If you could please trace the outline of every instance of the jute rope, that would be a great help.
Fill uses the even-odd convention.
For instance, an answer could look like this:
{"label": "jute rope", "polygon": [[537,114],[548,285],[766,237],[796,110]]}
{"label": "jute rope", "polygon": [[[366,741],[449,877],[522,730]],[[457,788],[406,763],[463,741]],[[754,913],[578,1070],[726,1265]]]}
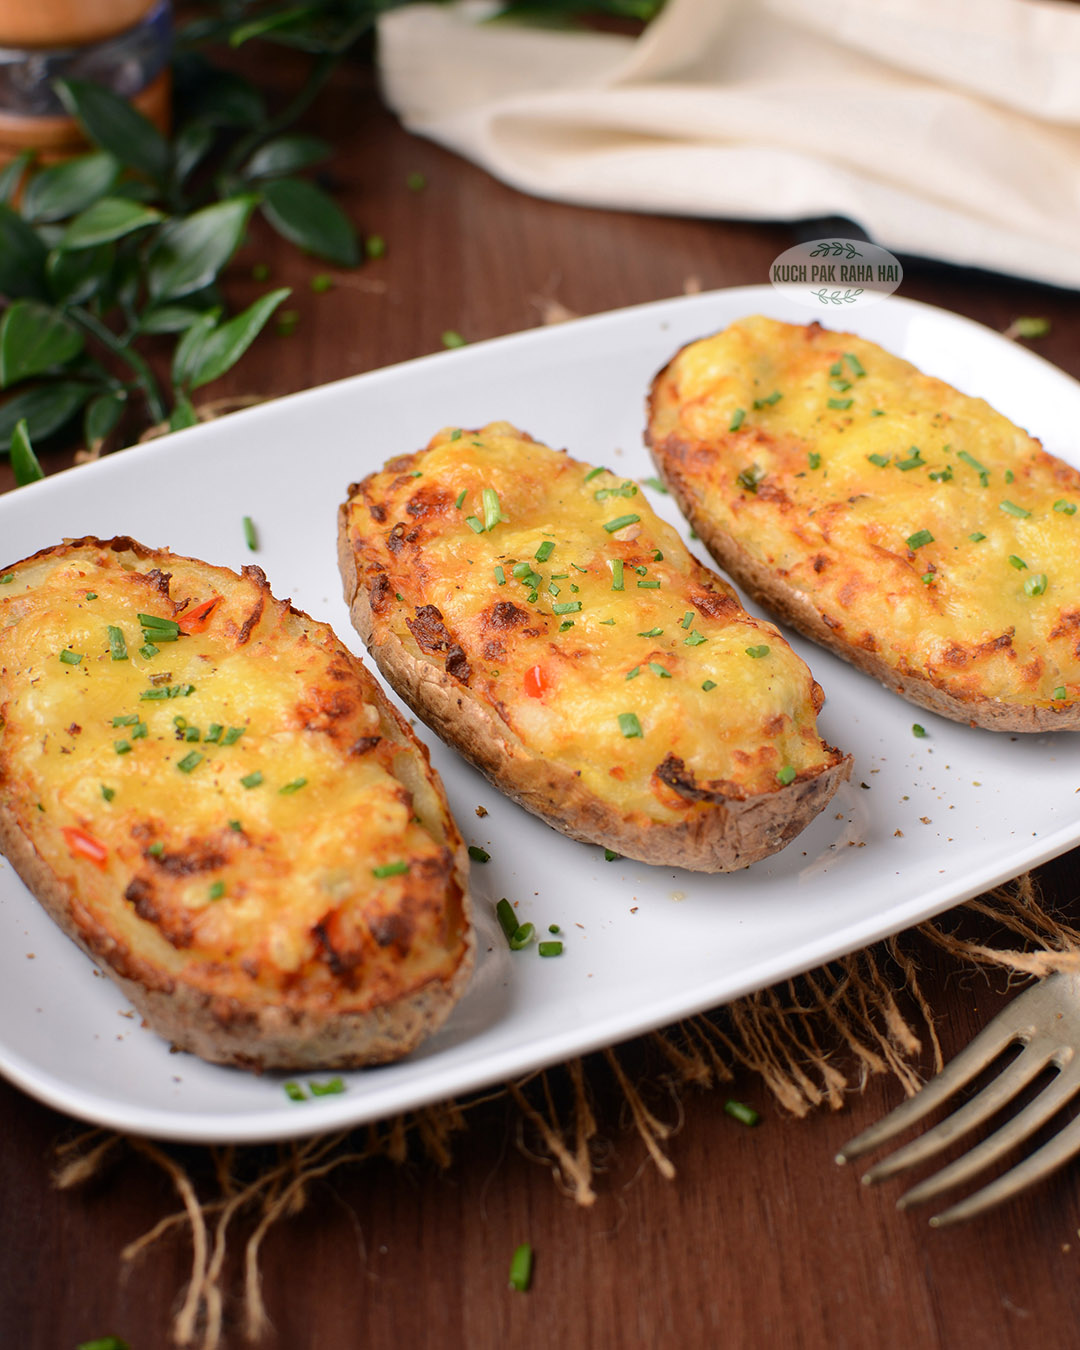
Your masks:
{"label": "jute rope", "polygon": [[[401,1164],[414,1155],[429,1157],[442,1170],[451,1165],[453,1136],[468,1128],[469,1112],[500,1097],[512,1102],[518,1118],[517,1141],[522,1152],[549,1167],[559,1188],[583,1207],[594,1203],[606,1140],[592,1103],[606,1074],[648,1159],[667,1180],[677,1176],[670,1147],[688,1089],[711,1090],[730,1082],[736,1065],[759,1076],[781,1110],[798,1119],[816,1108],[836,1109],[875,1074],[891,1074],[910,1095],[920,1084],[919,1064],[928,1046],[931,1072],[943,1064],[932,1009],[920,986],[917,951],[924,942],[943,951],[959,968],[1004,970],[1019,979],[1080,967],[1080,931],[1042,906],[1030,874],[885,942],[711,1012],[684,1020],[636,1044],[657,1050],[658,1071],[630,1071],[627,1050],[614,1047],[459,1102],[447,1102],[355,1130],[280,1145],[269,1163],[264,1149],[208,1149],[216,1194],[199,1195],[196,1183],[168,1147],[93,1129],[57,1146],[55,1185],[71,1189],[137,1153],[165,1171],[182,1204],[123,1250],[122,1263],[130,1266],[167,1238],[189,1233],[192,1271],[170,1328],[176,1346],[218,1350],[223,1339],[227,1260],[235,1243],[242,1243],[243,1336],[257,1343],[271,1327],[261,1288],[259,1254],[270,1229],[305,1208],[315,1181],[379,1157]],[[661,1089],[673,1104],[673,1121],[663,1120],[647,1102]],[[1003,933],[1008,945],[994,944]]]}

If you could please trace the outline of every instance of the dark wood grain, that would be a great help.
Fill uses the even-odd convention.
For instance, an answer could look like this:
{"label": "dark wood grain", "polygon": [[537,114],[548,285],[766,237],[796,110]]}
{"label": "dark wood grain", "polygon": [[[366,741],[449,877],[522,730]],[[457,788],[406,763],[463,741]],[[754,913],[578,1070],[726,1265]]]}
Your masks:
{"label": "dark wood grain", "polygon": [[[479,1109],[445,1173],[427,1162],[367,1164],[314,1185],[306,1210],[271,1232],[262,1255],[274,1350],[439,1347],[726,1347],[791,1349],[1075,1346],[1080,1318],[1080,1208],[1075,1167],[985,1221],[935,1235],[920,1216],[895,1213],[896,1186],[868,1192],[831,1161],[839,1145],[900,1098],[896,1083],[874,1080],[840,1112],[786,1120],[757,1082],[743,1075],[726,1091],[684,1090],[681,1105],[658,1088],[649,1105],[681,1129],[668,1143],[678,1176],[663,1180],[619,1115],[609,1076],[596,1068],[597,1108],[612,1150],[592,1208],[577,1208],[516,1145],[517,1113],[503,1101]],[[583,314],[679,294],[689,282],[704,289],[764,281],[768,263],[795,238],[786,225],[669,219],[580,209],[526,198],[438,148],[409,137],[380,106],[367,69],[343,70],[311,115],[310,128],[341,146],[331,168],[337,190],[363,232],[385,236],[388,255],[346,276],[325,296],[310,292],[312,265],[259,229],[230,272],[229,291],[236,304],[253,299],[252,262],[269,263],[274,284],[293,284],[301,325],[290,339],[267,334],[210,394],[285,393],[436,350],[446,328],[476,340],[536,325],[543,296]],[[25,1350],[72,1350],[80,1341],[110,1333],[126,1337],[134,1350],[159,1350],[188,1267],[187,1239],[168,1237],[124,1277],[119,1251],[176,1204],[162,1172],[136,1157],[85,1190],[59,1194],[50,1183],[54,1145],[78,1126],[0,1083],[0,1169],[4,1238],[0,1246],[0,1345]],[[1019,313],[1047,315],[1054,326],[1037,350],[1080,376],[1080,326],[1076,296],[975,272],[911,265],[902,292],[1002,328]],[[924,984],[947,1055],[961,1046],[1005,1000],[1000,981],[950,974],[942,959],[931,957]],[[1040,870],[1046,897],[1077,910],[1079,851]],[[506,1278],[512,1248],[527,1239],[537,1251],[532,1292],[508,1292]],[[727,1094],[755,1103],[765,1118],[755,1131],[739,1126],[722,1112]],[[627,1061],[659,1079],[647,1044],[629,1047]],[[294,70],[287,62],[259,76],[284,85]],[[50,472],[70,462],[69,449],[42,455]],[[426,190],[410,193],[404,181],[415,170],[427,176]],[[231,1302],[229,1347],[242,1346]],[[191,1149],[184,1156],[197,1172],[206,1162]],[[7,465],[0,467],[0,489],[12,486]]]}

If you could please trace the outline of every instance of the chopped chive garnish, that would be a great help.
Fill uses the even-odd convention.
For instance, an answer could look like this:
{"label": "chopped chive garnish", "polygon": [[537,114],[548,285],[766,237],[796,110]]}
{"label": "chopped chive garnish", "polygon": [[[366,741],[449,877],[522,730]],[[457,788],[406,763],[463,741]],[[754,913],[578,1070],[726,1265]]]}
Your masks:
{"label": "chopped chive garnish", "polygon": [[888,466],[890,462],[887,456],[880,454],[872,454],[867,456],[868,461],[879,467],[883,468]]}
{"label": "chopped chive garnish", "polygon": [[149,659],[158,654],[159,649],[151,643],[147,642],[139,649],[140,653],[145,659]]}
{"label": "chopped chive garnish", "polygon": [[1047,590],[1048,580],[1046,574],[1039,573],[1032,575],[1024,581],[1024,591],[1030,597],[1041,595]]}
{"label": "chopped chive garnish", "polygon": [[796,776],[796,771],[792,765],[785,765],[777,772],[776,777],[781,784],[786,786],[793,782]]}
{"label": "chopped chive garnish", "polygon": [[647,566],[641,565],[633,567],[635,572],[638,576],[645,576],[648,572]]}
{"label": "chopped chive garnish", "polygon": [[[198,742],[200,739],[200,732],[198,727],[192,726],[187,726],[184,730],[184,740],[188,742]],[[133,736],[146,734],[145,728],[146,724],[140,724],[142,730],[136,729]]]}
{"label": "chopped chive garnish", "polygon": [[137,721],[130,734],[132,740],[147,738],[148,734],[148,725],[141,721]]}
{"label": "chopped chive garnish", "polygon": [[131,715],[123,715],[115,716],[112,720],[112,727],[127,726],[133,726],[137,724],[140,719],[136,713]]}
{"label": "chopped chive garnish", "polygon": [[307,1101],[307,1095],[302,1087],[299,1083],[292,1081],[288,1081],[283,1084],[283,1090],[288,1098],[295,1102]]}
{"label": "chopped chive garnish", "polygon": [[487,863],[490,859],[490,854],[482,848],[471,844],[467,849],[469,858],[479,863]]}
{"label": "chopped chive garnish", "polygon": [[299,777],[279,788],[279,795],[291,795],[299,791],[306,786],[308,780],[304,777]]}
{"label": "chopped chive garnish", "polygon": [[512,1257],[509,1274],[509,1285],[511,1289],[523,1292],[528,1290],[531,1282],[533,1259],[531,1244],[523,1243],[516,1248]]}
{"label": "chopped chive garnish", "polygon": [[1066,698],[1067,694],[1066,688],[1064,686],[1060,686],[1054,689],[1052,696],[1053,700],[1062,700]]}
{"label": "chopped chive garnish", "polygon": [[760,410],[766,407],[773,406],[782,398],[782,394],[779,390],[775,390],[771,395],[760,399],[754,400],[753,405],[754,410]]}
{"label": "chopped chive garnish", "polygon": [[756,494],[759,482],[766,476],[764,472],[756,463],[748,468],[741,471],[736,477],[736,483],[745,490]]}
{"label": "chopped chive garnish", "polygon": [[940,482],[944,482],[951,481],[953,477],[953,471],[951,465],[942,470],[932,472],[928,475],[931,481]]}
{"label": "chopped chive garnish", "polygon": [[506,517],[502,513],[498,494],[493,488],[484,488],[482,492],[484,515],[484,527],[486,531],[491,531],[501,521],[505,521]]}
{"label": "chopped chive garnish", "polygon": [[936,575],[933,571],[929,571],[921,575],[921,580],[923,584],[928,586],[933,584],[936,579]]}
{"label": "chopped chive garnish", "polygon": [[553,923],[548,926],[548,931],[553,934],[557,934],[561,931],[559,925]]}
{"label": "chopped chive garnish", "polygon": [[606,847],[604,850],[605,861],[610,862],[618,860],[621,856],[614,851]]}
{"label": "chopped chive garnish", "polygon": [[584,479],[584,483],[588,483],[601,474],[608,471],[603,466],[597,466],[590,470],[586,475]]}
{"label": "chopped chive garnish", "polygon": [[611,559],[612,579],[612,590],[620,591],[624,589],[624,563],[622,559]]}
{"label": "chopped chive garnish", "polygon": [[550,581],[547,588],[548,593],[554,597],[557,597],[561,592],[561,587],[554,581]]}
{"label": "chopped chive garnish", "polygon": [[850,381],[842,377],[834,377],[829,380],[830,387],[841,393],[845,392],[853,386]]}
{"label": "chopped chive garnish", "polygon": [[831,377],[840,377],[843,373],[843,366],[841,360],[838,360],[830,366],[828,372]]}
{"label": "chopped chive garnish", "polygon": [[643,479],[645,485],[663,494],[668,495],[668,489],[661,480],[654,476],[650,476]]}
{"label": "chopped chive garnish", "polygon": [[546,562],[554,550],[555,546],[554,541],[546,540],[542,542],[534,555],[535,560],[541,563]]}
{"label": "chopped chive garnish", "polygon": [[928,544],[934,542],[934,537],[930,531],[926,529],[921,529],[907,538],[906,543],[909,550],[914,551]]}
{"label": "chopped chive garnish", "polygon": [[228,746],[234,744],[244,733],[244,727],[229,727],[222,738],[220,743],[224,746]]}
{"label": "chopped chive garnish", "polygon": [[843,359],[847,362],[852,373],[856,378],[866,376],[866,371],[855,354],[851,353],[845,353]]}
{"label": "chopped chive garnish", "polygon": [[692,630],[688,636],[684,640],[684,645],[695,646],[703,644],[707,639],[696,630]]}
{"label": "chopped chive garnish", "polygon": [[729,1098],[724,1105],[725,1113],[744,1125],[751,1127],[755,1126],[761,1121],[760,1113],[751,1107],[739,1101]]}
{"label": "chopped chive garnish", "polygon": [[920,447],[912,446],[910,456],[904,459],[897,459],[896,464],[897,468],[905,472],[918,467],[923,467],[926,462],[921,455]]}
{"label": "chopped chive garnish", "polygon": [[484,524],[475,515],[466,516],[466,523],[474,533],[479,534],[484,532],[485,528]]}
{"label": "chopped chive garnish", "polygon": [[115,661],[123,661],[128,659],[128,655],[123,631],[118,627],[109,625],[107,630],[111,659]]}
{"label": "chopped chive garnish", "polygon": [[672,678],[671,673],[661,664],[657,662],[649,662],[649,670],[660,678]]}
{"label": "chopped chive garnish", "polygon": [[377,866],[372,869],[372,873],[376,878],[381,879],[403,874],[409,871],[409,863],[403,860]]}
{"label": "chopped chive garnish", "polygon": [[1027,569],[1027,565],[1025,561],[1016,555],[1009,555],[1008,562],[1017,570],[1023,570]]}
{"label": "chopped chive garnish", "polygon": [[626,514],[604,523],[603,528],[607,533],[613,533],[627,526],[640,522],[640,516],[636,514]]}
{"label": "chopped chive garnish", "polygon": [[1011,469],[1007,469],[1004,476],[1005,482],[1010,485],[1013,482],[1015,477],[1014,473]]}
{"label": "chopped chive garnish", "polygon": [[512,950],[520,950],[527,946],[534,936],[535,932],[534,925],[531,922],[520,925],[516,930],[509,938],[509,944]]}
{"label": "chopped chive garnish", "polygon": [[703,683],[701,687],[703,691],[707,692],[717,687],[716,682],[710,679],[706,679]]}
{"label": "chopped chive garnish", "polygon": [[654,579],[648,580],[639,580],[637,583],[637,588],[648,589],[657,589],[661,587],[661,583],[660,580]]}
{"label": "chopped chive garnish", "polygon": [[616,620],[608,618],[610,619],[601,620],[600,623],[607,626],[614,626]]}
{"label": "chopped chive garnish", "polygon": [[976,543],[984,541],[987,536],[981,532],[977,531],[968,535],[970,541]]}
{"label": "chopped chive garnish", "polygon": [[[15,574],[11,571],[0,576],[0,585],[4,585],[12,583],[15,578]],[[88,599],[96,598],[96,594],[90,594],[88,593],[86,597]]]}
{"label": "chopped chive garnish", "polygon": [[253,520],[250,516],[244,515],[242,523],[245,542],[249,551],[256,551],[258,547],[258,540],[256,530]]}
{"label": "chopped chive garnish", "polygon": [[821,455],[817,452],[808,452],[808,466],[811,470],[815,470],[820,467],[821,461]]}
{"label": "chopped chive garnish", "polygon": [[147,853],[156,858],[160,858],[164,853],[164,843],[160,841],[156,841],[147,848]]}
{"label": "chopped chive garnish", "polygon": [[553,603],[552,610],[554,614],[563,614],[579,612],[582,608],[582,602],[579,600],[570,602]]}
{"label": "chopped chive garnish", "polygon": [[974,469],[981,475],[986,475],[990,472],[967,451],[962,449],[958,453],[958,458]]}
{"label": "chopped chive garnish", "polygon": [[1069,515],[1074,515],[1077,510],[1077,506],[1073,503],[1065,499],[1057,499],[1053,505],[1053,511]]}
{"label": "chopped chive garnish", "polygon": [[641,666],[637,665],[627,672],[624,678],[628,680],[635,678],[640,672]]}
{"label": "chopped chive garnish", "polygon": [[736,432],[741,426],[745,418],[745,411],[742,407],[735,409],[729,424],[729,432]]}
{"label": "chopped chive garnish", "polygon": [[853,398],[842,399],[838,398],[829,398],[827,402],[828,408],[835,410],[847,410],[853,405]]}
{"label": "chopped chive garnish", "polygon": [[1000,509],[1017,518],[1026,518],[1032,515],[1030,511],[1008,500],[1004,500],[999,503]]}
{"label": "chopped chive garnish", "polygon": [[468,490],[463,488],[456,499],[455,504],[456,509],[461,509],[462,506],[467,496]]}
{"label": "chopped chive garnish", "polygon": [[519,924],[513,907],[509,901],[504,898],[499,901],[496,906],[496,915],[505,936],[509,940],[517,930]]}
{"label": "chopped chive garnish", "polygon": [[558,940],[546,940],[538,943],[538,952],[541,957],[555,957],[561,955],[563,951],[563,943]]}
{"label": "chopped chive garnish", "polygon": [[664,630],[659,627],[654,627],[652,629],[638,633],[637,636],[645,638],[650,638],[660,636],[662,635]]}
{"label": "chopped chive garnish", "polygon": [[912,733],[917,738],[925,738],[927,735],[926,729],[920,724],[916,723],[912,725]]}
{"label": "chopped chive garnish", "polygon": [[263,775],[261,771],[255,770],[244,776],[239,780],[244,788],[249,789],[257,787],[263,782]]}
{"label": "chopped chive garnish", "polygon": [[764,644],[753,646],[745,649],[747,655],[752,658],[759,659],[769,654],[770,649],[768,645]]}
{"label": "chopped chive garnish", "polygon": [[569,565],[580,573],[587,574],[588,569],[581,567],[576,563],[572,563]]}
{"label": "chopped chive garnish", "polygon": [[308,1080],[308,1086],[313,1097],[342,1094],[347,1090],[344,1080],[338,1076],[323,1082]]}
{"label": "chopped chive garnish", "polygon": [[686,611],[680,623],[680,628],[688,629],[693,620],[693,611]]}
{"label": "chopped chive garnish", "polygon": [[223,897],[225,893],[225,881],[217,880],[209,887],[209,898],[212,902]]}
{"label": "chopped chive garnish", "polygon": [[179,633],[179,624],[174,620],[137,612],[137,619],[142,627],[167,632]]}
{"label": "chopped chive garnish", "polygon": [[527,561],[521,561],[514,565],[512,569],[512,575],[517,579],[523,579],[532,573],[531,563]]}
{"label": "chopped chive garnish", "polygon": [[177,763],[177,767],[181,772],[190,773],[202,762],[205,756],[199,752],[192,751]]}
{"label": "chopped chive garnish", "polygon": [[229,828],[235,832],[242,832],[243,828],[242,823],[237,819],[230,819],[228,823]]}
{"label": "chopped chive garnish", "polygon": [[504,570],[501,565],[496,565],[494,569],[494,574],[497,584],[501,586],[506,584],[506,578]]}
{"label": "chopped chive garnish", "polygon": [[885,416],[886,414],[885,410],[879,408],[871,409],[870,416],[873,417],[878,417]]}
{"label": "chopped chive garnish", "polygon": [[449,441],[454,442],[462,438],[463,432],[462,428],[456,428],[451,431]]}
{"label": "chopped chive garnish", "polygon": [[115,796],[115,790],[105,784],[101,784],[100,787],[102,797],[107,802],[111,802]]}
{"label": "chopped chive garnish", "polygon": [[441,339],[443,346],[449,349],[464,347],[466,340],[455,330],[445,330],[441,335]]}
{"label": "chopped chive garnish", "polygon": [[526,598],[527,603],[535,603],[538,599],[538,590],[532,589]]}
{"label": "chopped chive garnish", "polygon": [[63,663],[69,665],[76,666],[80,664],[83,658],[83,653],[77,653],[68,649],[64,649],[59,655],[59,660]]}
{"label": "chopped chive garnish", "polygon": [[220,738],[223,728],[221,724],[212,723],[208,729],[204,737],[205,743],[216,743]]}
{"label": "chopped chive garnish", "polygon": [[618,714],[618,719],[620,730],[624,738],[642,738],[643,732],[639,720],[636,714],[632,712]]}

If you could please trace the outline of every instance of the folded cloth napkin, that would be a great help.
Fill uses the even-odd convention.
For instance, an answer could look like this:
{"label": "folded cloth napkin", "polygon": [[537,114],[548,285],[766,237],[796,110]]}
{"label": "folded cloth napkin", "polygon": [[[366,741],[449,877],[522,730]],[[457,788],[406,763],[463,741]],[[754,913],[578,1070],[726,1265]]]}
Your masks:
{"label": "folded cloth napkin", "polygon": [[440,142],[525,192],[590,206],[716,217],[787,220],[840,215],[857,221],[876,242],[899,252],[1080,288],[1080,7],[1047,0],[671,0],[639,38],[485,23],[498,6],[476,0],[456,4],[407,6],[384,15],[379,22],[379,62],[385,97],[410,130]]}

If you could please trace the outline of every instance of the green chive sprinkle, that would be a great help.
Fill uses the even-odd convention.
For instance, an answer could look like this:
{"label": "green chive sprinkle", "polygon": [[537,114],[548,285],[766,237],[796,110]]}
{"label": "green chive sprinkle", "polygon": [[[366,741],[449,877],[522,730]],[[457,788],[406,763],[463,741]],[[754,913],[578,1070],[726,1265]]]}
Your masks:
{"label": "green chive sprinkle", "polygon": [[107,802],[111,802],[115,796],[115,790],[105,784],[101,784],[100,787],[102,797]]}
{"label": "green chive sprinkle", "polygon": [[484,532],[485,528],[484,524],[474,515],[466,516],[466,523],[474,533],[479,534]]}
{"label": "green chive sprinkle", "polygon": [[776,777],[781,784],[786,786],[793,782],[796,776],[796,771],[792,765],[785,765],[777,772]]}
{"label": "green chive sprinkle", "polygon": [[830,366],[828,372],[831,377],[840,377],[843,373],[843,366],[841,361],[838,360]]}
{"label": "green chive sprinkle", "polygon": [[953,471],[951,466],[946,466],[945,469],[931,472],[929,475],[930,481],[941,482],[951,481],[953,477]]}
{"label": "green chive sprinkle", "polygon": [[648,589],[657,589],[661,587],[661,583],[660,580],[654,579],[649,580],[639,580],[637,583],[637,588]]}
{"label": "green chive sprinkle", "polygon": [[912,725],[912,733],[917,738],[925,738],[927,735],[926,729],[920,724],[916,723]]}
{"label": "green chive sprinkle", "polygon": [[557,597],[561,592],[561,587],[554,581],[550,581],[547,588],[548,593],[554,597]]}
{"label": "green chive sprinkle", "polygon": [[643,738],[643,732],[637,715],[632,712],[618,714],[618,719],[620,730],[624,738]]}
{"label": "green chive sprinkle", "polygon": [[606,847],[604,850],[605,861],[610,862],[618,860],[621,856],[614,851]]}
{"label": "green chive sprinkle", "polygon": [[1024,581],[1024,591],[1030,597],[1042,595],[1047,590],[1048,580],[1046,574],[1034,574]]}
{"label": "green chive sprinkle", "polygon": [[647,566],[641,565],[633,567],[635,572],[638,576],[645,576],[648,572]]}
{"label": "green chive sprinkle", "polygon": [[680,627],[687,630],[692,622],[693,618],[693,611],[688,611],[684,613],[683,618],[680,623]]}
{"label": "green chive sprinkle", "polygon": [[243,828],[242,823],[236,819],[231,819],[228,823],[230,829],[236,832],[242,832]]}
{"label": "green chive sprinkle", "polygon": [[821,463],[821,455],[817,452],[808,452],[808,465],[811,470],[815,470],[819,468]]}
{"label": "green chive sprinkle", "polygon": [[[148,726],[145,722],[138,721],[133,727],[131,733],[131,740],[147,738],[148,734]],[[196,730],[196,739],[198,734]]]}
{"label": "green chive sprinkle", "polygon": [[127,726],[134,726],[141,720],[137,714],[127,715],[114,716],[112,723],[112,727]]}
{"label": "green chive sprinkle", "polygon": [[765,644],[749,647],[745,649],[747,655],[752,658],[759,659],[768,655],[770,650],[769,646]]}
{"label": "green chive sprinkle", "polygon": [[555,603],[551,606],[554,614],[563,614],[579,612],[582,608],[582,603],[579,599],[578,601]]}
{"label": "green chive sprinkle", "polygon": [[656,491],[666,495],[668,494],[668,490],[664,483],[656,477],[652,476],[642,480],[646,486],[650,487]]}
{"label": "green chive sprinkle", "polygon": [[220,742],[223,746],[229,746],[233,744],[243,736],[245,728],[241,727],[230,727],[225,733]]}
{"label": "green chive sprinkle", "polygon": [[323,1082],[309,1079],[308,1086],[313,1097],[342,1094],[347,1090],[344,1080],[338,1076]]}
{"label": "green chive sprinkle", "polygon": [[856,377],[864,377],[867,373],[856,355],[852,353],[845,353],[843,358],[847,363],[852,373]]}
{"label": "green chive sprinkle", "polygon": [[307,1101],[307,1096],[301,1085],[293,1081],[288,1081],[283,1084],[283,1090],[288,1098],[295,1102]]}
{"label": "green chive sprinkle", "polygon": [[519,924],[513,907],[507,899],[503,898],[496,904],[496,915],[502,929],[508,941],[517,931]]}
{"label": "green chive sprinkle", "polygon": [[739,1101],[729,1098],[724,1105],[725,1112],[735,1120],[749,1127],[757,1126],[761,1118],[760,1113],[751,1107]]}
{"label": "green chive sprinkle", "polygon": [[649,630],[637,633],[637,636],[644,638],[650,638],[660,636],[662,635],[664,630],[658,626]]}
{"label": "green chive sprinkle", "polygon": [[563,951],[563,942],[556,940],[546,940],[538,943],[538,952],[541,957],[555,957],[561,955]]}
{"label": "green chive sprinkle", "polygon": [[924,585],[932,585],[936,578],[935,572],[929,571],[921,575],[921,579]]}
{"label": "green chive sprinkle", "polygon": [[835,410],[847,410],[853,405],[853,398],[842,399],[834,398],[829,398],[827,402],[828,408]]}
{"label": "green chive sprinkle", "polygon": [[490,859],[490,854],[482,848],[471,844],[468,848],[468,856],[474,861],[482,864],[487,863]]}
{"label": "green chive sprinkle", "polygon": [[970,541],[976,543],[984,541],[987,536],[981,532],[977,531],[972,533],[968,536]]}
{"label": "green chive sprinkle", "polygon": [[611,559],[612,577],[613,578],[611,589],[616,591],[620,591],[624,589],[624,563],[622,559]]}
{"label": "green chive sprinkle", "polygon": [[637,677],[641,669],[640,665],[635,665],[624,677],[627,681]]}
{"label": "green chive sprinkle", "polygon": [[251,789],[260,785],[265,780],[261,771],[255,770],[240,779],[241,784],[247,789]]}
{"label": "green chive sprinkle", "polygon": [[468,490],[463,488],[459,494],[455,502],[455,507],[460,510],[466,498]]}
{"label": "green chive sprinkle", "polygon": [[520,925],[509,939],[509,944],[512,950],[521,950],[533,939],[535,932],[534,926],[531,922]]}
{"label": "green chive sprinkle", "polygon": [[885,410],[879,408],[871,409],[870,416],[873,417],[878,417],[885,416],[886,414]]}
{"label": "green chive sprinkle", "polygon": [[914,551],[928,544],[934,542],[934,537],[929,530],[923,529],[913,534],[906,539],[906,543],[909,550]]}
{"label": "green chive sprinkle", "polygon": [[988,480],[989,470],[965,450],[958,451],[958,458],[978,472],[985,487]]}
{"label": "green chive sprinkle", "polygon": [[145,628],[177,633],[179,632],[179,624],[174,620],[139,612],[136,616],[140,624]]}
{"label": "green chive sprinkle", "polygon": [[902,459],[897,459],[896,464],[897,468],[905,472],[915,468],[924,466],[926,462],[922,457],[920,449],[915,446],[910,447],[912,453],[908,458]]}
{"label": "green chive sprinkle", "polygon": [[156,841],[147,848],[147,853],[156,858],[160,858],[164,853],[164,843],[160,841]]}
{"label": "green chive sprinkle", "polygon": [[510,1266],[509,1277],[509,1285],[511,1289],[523,1292],[529,1289],[532,1275],[533,1253],[530,1243],[523,1243],[515,1249]]}
{"label": "green chive sprinkle", "polygon": [[225,885],[224,881],[218,880],[213,883],[209,889],[209,898],[212,902],[223,897],[225,893]]}
{"label": "green chive sprinkle", "polygon": [[62,650],[59,656],[59,660],[63,663],[69,665],[76,666],[80,664],[83,658],[83,654],[75,652],[71,650]]}
{"label": "green chive sprinkle", "polygon": [[549,925],[548,929],[549,933],[557,934],[561,931],[559,925],[554,923]]}
{"label": "green chive sprinkle", "polygon": [[586,475],[584,479],[584,483],[588,483],[601,474],[609,471],[601,466],[597,466],[590,470]]}
{"label": "green chive sprinkle", "polygon": [[1025,561],[1016,555],[1009,555],[1008,560],[1011,566],[1018,570],[1027,570],[1027,565]]}
{"label": "green chive sprinkle", "polygon": [[523,579],[532,573],[531,563],[527,561],[521,561],[514,565],[512,569],[512,575],[517,579]]}
{"label": "green chive sprinkle", "polygon": [[640,522],[640,516],[636,514],[627,514],[616,518],[603,524],[603,529],[609,533],[613,533],[627,526]]}
{"label": "green chive sprinkle", "polygon": [[494,574],[497,584],[501,586],[506,584],[506,578],[504,570],[501,565],[496,565],[494,569]]}
{"label": "green chive sprinkle", "polygon": [[1077,510],[1077,506],[1073,503],[1065,499],[1057,499],[1053,505],[1053,511],[1069,515],[1074,515]]}
{"label": "green chive sprinkle", "polygon": [[450,441],[453,442],[461,439],[463,432],[463,428],[456,428],[452,430],[450,437]]}
{"label": "green chive sprinkle", "polygon": [[658,562],[663,560],[664,556],[661,550],[657,548],[652,551],[652,558],[653,562]]}
{"label": "green chive sprinkle", "polygon": [[888,467],[890,462],[887,456],[879,454],[871,454],[866,457],[870,462],[881,468]]}
{"label": "green chive sprinkle", "polygon": [[771,395],[754,401],[753,406],[754,410],[758,410],[775,405],[782,397],[780,390],[775,390]]}
{"label": "green chive sprinkle", "polygon": [[372,873],[376,878],[381,879],[403,874],[409,871],[409,863],[403,860],[377,866],[372,869]]}
{"label": "green chive sprinkle", "polygon": [[[15,574],[11,571],[0,576],[0,585],[6,585],[12,583],[15,578]],[[87,599],[96,598],[96,595],[87,594]]]}
{"label": "green chive sprinkle", "polygon": [[147,641],[139,650],[141,655],[146,659],[150,659],[159,653],[159,649],[151,643]]}
{"label": "green chive sprinkle", "polygon": [[672,678],[671,673],[664,666],[657,662],[649,662],[649,669],[656,675],[661,678]]}
{"label": "green chive sprinkle", "polygon": [[1011,484],[1014,480],[1015,476],[1013,471],[1011,469],[1007,469],[1004,476],[1006,484]]}
{"label": "green chive sprinkle", "polygon": [[703,682],[701,687],[703,691],[707,692],[717,687],[716,681],[709,679]]}
{"label": "green chive sprinkle", "polygon": [[205,756],[198,752],[192,751],[177,763],[177,767],[181,772],[190,773],[202,762]]}
{"label": "green chive sprinkle", "polygon": [[1017,518],[1026,518],[1030,516],[1031,512],[1023,508],[1008,500],[1004,500],[999,503],[1000,509]]}
{"label": "green chive sprinkle", "polygon": [[1067,696],[1067,692],[1065,686],[1059,686],[1053,691],[1052,698],[1055,700],[1064,700]]}
{"label": "green chive sprinkle", "polygon": [[445,330],[441,336],[442,345],[448,349],[459,348],[466,345],[466,341],[458,331],[454,330]]}
{"label": "green chive sprinkle", "polygon": [[128,659],[128,655],[123,631],[118,627],[109,625],[107,629],[108,638],[112,661],[123,661]]}
{"label": "green chive sprinkle", "polygon": [[735,432],[739,430],[745,418],[745,411],[742,407],[735,409],[729,424],[729,432]]}
{"label": "green chive sprinkle", "polygon": [[554,550],[555,546],[554,541],[546,540],[541,543],[534,556],[536,561],[541,563],[546,562]]}
{"label": "green chive sprinkle", "polygon": [[493,488],[484,488],[482,494],[484,513],[484,528],[488,531],[493,530],[496,524],[506,519],[501,510],[498,493]]}
{"label": "green chive sprinkle", "polygon": [[279,788],[279,795],[291,795],[299,791],[306,786],[308,780],[304,777],[299,777]]}
{"label": "green chive sprinkle", "polygon": [[703,644],[707,639],[701,633],[696,630],[692,630],[688,636],[684,640],[684,645],[695,646]]}

